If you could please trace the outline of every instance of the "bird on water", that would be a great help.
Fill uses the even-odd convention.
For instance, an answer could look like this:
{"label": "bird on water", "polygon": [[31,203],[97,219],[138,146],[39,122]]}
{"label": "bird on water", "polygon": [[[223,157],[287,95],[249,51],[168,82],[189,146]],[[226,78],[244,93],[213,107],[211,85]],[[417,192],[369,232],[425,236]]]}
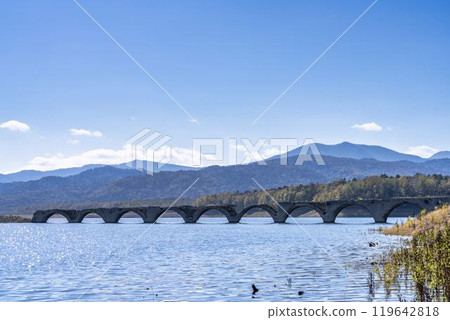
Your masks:
{"label": "bird on water", "polygon": [[259,290],[255,285],[256,284],[252,284],[252,288],[253,292],[252,293],[253,295],[257,293]]}

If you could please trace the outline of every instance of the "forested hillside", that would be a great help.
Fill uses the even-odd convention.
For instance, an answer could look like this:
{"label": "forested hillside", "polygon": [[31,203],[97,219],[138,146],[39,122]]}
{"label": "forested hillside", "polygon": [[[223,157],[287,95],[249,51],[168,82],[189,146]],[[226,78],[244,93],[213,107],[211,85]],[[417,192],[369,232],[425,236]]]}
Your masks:
{"label": "forested hillside", "polygon": [[[375,199],[397,197],[450,196],[450,177],[439,175],[428,175],[418,174],[414,176],[402,176],[390,177],[386,175],[368,177],[360,180],[354,179],[350,181],[343,179],[327,184],[322,184],[314,183],[306,185],[297,185],[267,190],[278,202],[289,201],[322,201],[346,199]],[[271,201],[269,197],[264,191],[248,191],[240,193],[224,193],[199,197],[195,202],[196,205],[219,204],[235,204],[239,207],[261,203],[267,203]]]}

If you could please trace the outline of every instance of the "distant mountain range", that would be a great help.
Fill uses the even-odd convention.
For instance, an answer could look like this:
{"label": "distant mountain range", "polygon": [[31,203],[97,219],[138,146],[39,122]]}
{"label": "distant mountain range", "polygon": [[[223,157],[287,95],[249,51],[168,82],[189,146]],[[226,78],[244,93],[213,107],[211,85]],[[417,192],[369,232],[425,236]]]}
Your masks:
{"label": "distant mountain range", "polygon": [[[358,144],[353,144],[348,142],[344,142],[336,145],[328,145],[317,143],[316,145],[321,155],[344,158],[357,159],[372,159],[382,161],[407,161],[420,163],[429,160],[415,155],[400,153],[384,147]],[[293,156],[297,156],[302,148],[297,148],[287,153],[288,157]],[[450,158],[450,151],[449,154],[446,158]],[[279,156],[273,157],[278,158]]]}
{"label": "distant mountain range", "polygon": [[[384,147],[358,144],[354,144],[347,142],[334,145],[316,144],[321,154],[321,155],[341,158],[360,159],[372,159],[380,161],[408,161],[418,163],[424,162],[430,160],[450,158],[450,151],[443,151],[437,153],[429,159],[422,158],[418,156],[400,153]],[[38,180],[44,177],[52,176],[61,177],[66,177],[78,174],[87,170],[106,166],[103,164],[91,164],[81,167],[60,169],[49,171],[26,170],[15,173],[7,174],[0,174],[0,183],[23,182],[34,180]],[[165,171],[196,170],[196,168],[171,164],[167,164],[158,170],[157,163],[148,163],[149,166],[153,165],[154,172]],[[295,156],[299,154],[301,148],[296,149],[288,152],[288,157]],[[113,167],[124,169],[130,169],[126,163],[115,165]],[[278,155],[270,159],[279,159]]]}
{"label": "distant mountain range", "polygon": [[[55,177],[66,177],[76,175],[88,170],[96,168],[104,167],[107,165],[101,164],[91,164],[81,167],[67,168],[48,171],[26,170],[21,171],[16,173],[6,174],[0,174],[0,183],[23,182],[42,179],[41,178],[54,176]],[[162,168],[158,168],[158,163],[148,162],[143,161],[143,166],[148,167],[153,166],[153,172],[166,171],[191,170],[195,170],[195,168],[171,164],[165,164]],[[131,163],[125,163],[112,166],[121,169],[128,169],[137,167],[135,161]]]}
{"label": "distant mountain range", "polygon": [[433,155],[430,159],[443,159],[450,158],[450,151],[442,151],[440,152],[439,152]]}
{"label": "distant mountain range", "polygon": [[66,177],[46,177],[36,181],[5,183],[0,184],[0,214],[9,213],[24,213],[24,207],[36,209],[40,206],[59,205],[79,203],[138,200],[149,199],[174,199],[181,195],[195,180],[199,179],[195,185],[184,195],[188,198],[194,198],[199,196],[224,192],[244,191],[258,188],[253,179],[257,181],[266,188],[276,188],[290,185],[316,183],[325,183],[344,178],[349,179],[385,174],[390,176],[401,175],[413,175],[417,173],[450,175],[450,159],[425,160],[420,162],[406,161],[381,161],[373,159],[356,159],[337,157],[323,156],[326,166],[320,166],[313,162],[306,162],[301,166],[294,165],[297,156],[288,158],[288,166],[281,166],[278,159],[269,160],[266,165],[251,164],[220,167],[213,166],[197,170],[162,171],[151,176],[132,169],[126,169],[109,166],[89,169],[78,174]]}
{"label": "distant mountain range", "polygon": [[20,182],[24,182],[34,180],[38,180],[48,176],[52,176],[65,177],[78,174],[87,170],[91,169],[106,166],[101,164],[93,164],[89,165],[86,165],[82,167],[67,168],[48,171],[26,170],[14,173],[8,174],[0,174],[0,183]]}

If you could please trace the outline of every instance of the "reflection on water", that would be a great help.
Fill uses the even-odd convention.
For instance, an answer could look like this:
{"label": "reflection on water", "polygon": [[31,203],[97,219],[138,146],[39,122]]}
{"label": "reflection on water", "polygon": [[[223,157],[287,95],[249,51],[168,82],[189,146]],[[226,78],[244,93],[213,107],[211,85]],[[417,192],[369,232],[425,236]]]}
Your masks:
{"label": "reflection on water", "polygon": [[[98,276],[140,235],[150,227],[147,233],[83,296],[82,300],[93,301],[325,301],[369,301],[368,275],[374,258],[389,247],[399,245],[400,238],[382,235],[372,230],[379,227],[369,218],[346,218],[333,225],[321,223],[321,218],[300,218],[294,219],[354,278],[354,282],[293,220],[286,224],[273,224],[270,218],[245,218],[241,224],[224,224],[224,218],[202,218],[198,224],[183,224],[180,218],[162,218],[156,225],[139,224],[140,219],[128,218],[127,224],[98,224],[94,217],[81,224],[0,224],[0,301],[65,301],[76,300],[86,288],[90,287]],[[373,298],[377,301],[397,300],[397,294],[402,293],[404,298],[412,295],[404,288],[394,288],[392,296],[386,297],[382,287],[377,287]],[[260,291],[252,297],[251,286],[254,282]],[[368,241],[379,242],[379,247],[369,247]],[[300,298],[297,294],[300,290],[306,292]]]}

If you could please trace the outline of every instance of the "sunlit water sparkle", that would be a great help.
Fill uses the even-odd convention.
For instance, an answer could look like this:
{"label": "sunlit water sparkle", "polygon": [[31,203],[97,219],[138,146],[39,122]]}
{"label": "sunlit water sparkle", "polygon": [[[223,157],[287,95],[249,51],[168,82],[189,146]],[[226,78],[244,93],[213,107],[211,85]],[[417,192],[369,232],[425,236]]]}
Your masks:
{"label": "sunlit water sparkle", "polygon": [[[352,280],[296,223],[272,224],[270,218],[250,218],[239,224],[224,224],[225,220],[221,218],[202,218],[198,224],[183,224],[181,219],[167,218],[150,227],[145,235],[96,282],[99,277],[150,224],[101,224],[93,223],[71,224],[52,223],[42,224],[0,224],[0,301],[76,301],[86,289],[92,286],[80,301],[313,301],[374,301],[398,300],[397,293],[407,297],[411,295],[410,289],[394,287],[392,295],[386,296],[382,287],[377,288],[374,297],[369,297],[368,272],[372,270],[371,262],[384,251],[400,244],[401,238],[373,232],[379,227],[371,218],[345,218],[334,224],[323,224],[320,218],[302,218],[296,219],[303,227],[353,278]],[[253,283],[260,289],[253,297],[251,287]],[[380,247],[369,247],[368,241],[378,242]],[[297,295],[299,290],[306,292],[301,296]]]}

